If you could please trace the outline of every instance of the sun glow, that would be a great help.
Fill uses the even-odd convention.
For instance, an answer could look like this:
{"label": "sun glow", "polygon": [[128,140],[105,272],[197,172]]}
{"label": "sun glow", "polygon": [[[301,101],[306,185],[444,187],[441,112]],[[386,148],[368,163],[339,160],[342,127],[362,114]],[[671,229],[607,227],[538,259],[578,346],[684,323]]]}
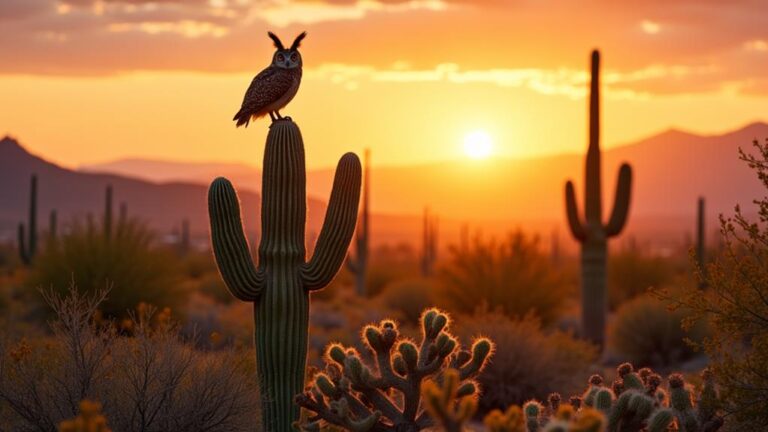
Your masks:
{"label": "sun glow", "polygon": [[491,155],[493,147],[493,143],[489,134],[481,129],[467,134],[464,139],[464,151],[466,155],[473,159],[485,159]]}

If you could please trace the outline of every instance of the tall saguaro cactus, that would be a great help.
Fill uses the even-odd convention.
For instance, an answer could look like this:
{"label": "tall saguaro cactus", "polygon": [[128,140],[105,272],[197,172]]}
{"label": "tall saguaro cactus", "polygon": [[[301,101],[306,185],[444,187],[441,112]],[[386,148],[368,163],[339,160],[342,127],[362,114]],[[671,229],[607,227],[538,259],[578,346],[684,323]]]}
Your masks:
{"label": "tall saguaro cactus", "polygon": [[346,261],[348,269],[355,275],[355,282],[357,294],[364,297],[367,293],[367,275],[369,255],[369,235],[370,231],[369,222],[370,164],[370,150],[366,149],[364,153],[364,167],[363,180],[362,207],[355,236],[355,258],[349,256]]}
{"label": "tall saguaro cactus", "polygon": [[434,271],[434,267],[437,260],[437,255],[438,217],[432,214],[429,208],[425,208],[423,213],[422,242],[421,271],[423,277],[429,277],[433,275]]}
{"label": "tall saguaro cactus", "polygon": [[355,229],[360,195],[361,167],[358,157],[352,153],[345,154],[339,161],[324,224],[311,259],[306,260],[305,238],[306,210],[306,178],[303,140],[296,124],[289,120],[281,120],[272,124],[266,143],[263,168],[261,229],[261,240],[258,251],[258,265],[254,264],[242,225],[238,197],[230,182],[224,178],[214,180],[209,191],[209,208],[213,249],[221,275],[232,294],[239,299],[254,303],[256,359],[261,392],[263,431],[268,432],[287,432],[299,416],[299,410],[292,398],[303,391],[308,337],[309,292],[321,289],[330,283],[343,263]]}
{"label": "tall saguaro cactus", "polygon": [[29,213],[28,224],[25,230],[25,226],[22,222],[18,226],[18,243],[19,255],[23,263],[28,266],[31,265],[37,250],[37,176],[32,174],[30,182],[30,190]]}
{"label": "tall saguaro cactus", "polygon": [[619,173],[613,210],[607,223],[603,223],[601,171],[601,154],[599,146],[600,123],[599,98],[599,52],[594,50],[591,57],[591,84],[589,106],[589,145],[586,159],[584,204],[585,208],[584,218],[580,218],[573,182],[567,181],[565,191],[567,219],[572,234],[581,244],[582,331],[586,338],[602,346],[605,338],[605,325],[607,304],[606,281],[607,240],[619,234],[625,226],[630,203],[632,172],[630,165],[626,163],[622,164]]}

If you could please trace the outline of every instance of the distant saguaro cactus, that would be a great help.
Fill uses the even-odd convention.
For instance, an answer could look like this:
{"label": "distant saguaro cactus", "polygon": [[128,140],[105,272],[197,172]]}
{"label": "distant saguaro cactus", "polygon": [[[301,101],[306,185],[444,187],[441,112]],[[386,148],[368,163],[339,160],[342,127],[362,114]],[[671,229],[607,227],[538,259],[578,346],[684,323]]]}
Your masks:
{"label": "distant saguaro cactus", "polygon": [[256,357],[261,395],[263,430],[267,432],[290,432],[292,423],[299,419],[299,409],[292,398],[303,391],[308,339],[309,292],[321,289],[332,281],[344,260],[355,229],[360,195],[361,167],[358,157],[352,153],[345,154],[339,161],[324,224],[311,259],[306,262],[305,237],[306,213],[306,180],[304,146],[298,126],[289,119],[273,123],[267,138],[263,166],[261,237],[258,266],[254,264],[242,226],[238,197],[230,182],[224,178],[214,180],[209,191],[209,208],[213,249],[221,275],[232,294],[239,299],[254,303]]}
{"label": "distant saguaro cactus", "polygon": [[364,153],[364,167],[362,201],[362,207],[355,235],[355,258],[348,256],[346,261],[348,269],[355,275],[355,282],[357,294],[364,297],[367,293],[367,275],[369,255],[369,246],[370,242],[369,237],[370,232],[369,221],[370,165],[370,150],[366,149]]}
{"label": "distant saguaro cactus", "polygon": [[107,185],[105,192],[105,206],[103,220],[103,227],[105,239],[109,240],[112,234],[113,218],[113,190],[112,185]]}
{"label": "distant saguaro cactus", "polygon": [[422,276],[429,277],[434,273],[434,268],[437,258],[437,247],[438,225],[438,220],[437,216],[431,214],[429,208],[425,208],[423,215],[422,241],[421,270]]}
{"label": "distant saguaro cactus", "polygon": [[582,330],[585,337],[602,346],[605,338],[605,319],[607,307],[606,276],[607,240],[619,234],[625,225],[629,209],[632,179],[632,171],[630,165],[626,163],[622,164],[619,173],[613,210],[607,223],[603,223],[601,171],[601,154],[599,146],[600,123],[599,100],[599,52],[594,50],[591,57],[591,79],[589,125],[589,145],[586,160],[585,180],[584,219],[580,218],[573,183],[568,181],[565,188],[567,218],[572,235],[581,243],[581,285],[582,307]]}
{"label": "distant saguaro cactus", "polygon": [[50,211],[49,218],[48,241],[52,242],[56,240],[58,233],[58,217],[56,209]]}
{"label": "distant saguaro cactus", "polygon": [[30,190],[29,213],[28,224],[25,230],[25,226],[22,222],[18,226],[18,243],[19,255],[23,263],[28,266],[32,264],[37,251],[37,176],[32,174],[30,182]]}
{"label": "distant saguaro cactus", "polygon": [[696,264],[699,268],[701,272],[699,285],[701,289],[706,288],[706,230],[705,207],[706,203],[704,197],[699,197],[697,205],[696,247],[695,251],[696,257]]}

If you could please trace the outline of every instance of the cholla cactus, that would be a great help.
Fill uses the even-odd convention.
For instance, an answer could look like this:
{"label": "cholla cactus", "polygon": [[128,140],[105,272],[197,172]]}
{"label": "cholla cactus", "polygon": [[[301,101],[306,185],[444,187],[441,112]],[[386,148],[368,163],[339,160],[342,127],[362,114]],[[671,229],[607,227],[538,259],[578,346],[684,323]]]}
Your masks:
{"label": "cholla cactus", "polygon": [[477,409],[476,390],[474,383],[470,382],[466,383],[460,387],[460,375],[457,369],[449,369],[444,374],[442,385],[431,380],[425,382],[422,388],[422,395],[427,411],[449,432],[461,432],[463,424],[471,419]]}
{"label": "cholla cactus", "polygon": [[58,432],[111,432],[107,425],[107,420],[101,413],[101,403],[84,400],[80,402],[79,408],[80,412],[78,416],[73,419],[62,421],[59,425]]}
{"label": "cholla cactus", "polygon": [[601,412],[607,417],[607,432],[665,432],[675,424],[678,430],[688,432],[715,432],[723,425],[723,419],[717,415],[718,398],[712,373],[708,371],[703,372],[704,384],[697,402],[692,388],[686,385],[681,374],[672,374],[669,378],[669,395],[661,386],[663,378],[646,367],[636,372],[630,363],[624,363],[617,368],[619,378],[611,389],[604,386],[602,378],[596,375],[590,378],[590,387],[584,394],[584,404]]}
{"label": "cholla cactus", "polygon": [[[448,331],[449,317],[435,308],[422,313],[422,337],[419,345],[408,339],[400,338],[397,326],[393,321],[386,320],[377,325],[369,325],[361,332],[376,365],[368,365],[355,349],[336,344],[330,345],[326,352],[326,370],[316,375],[308,389],[296,397],[296,403],[313,413],[300,427],[306,431],[319,431],[324,423],[355,431],[419,431],[435,425],[439,421],[450,419],[454,422],[467,418],[471,407],[469,402],[461,402],[457,410],[456,403],[476,394],[479,386],[472,380],[482,369],[492,352],[493,346],[490,340],[483,338],[475,339],[470,350],[460,350],[457,340]],[[427,400],[422,404],[422,384],[427,378],[437,384],[426,384],[423,395]],[[446,372],[446,367],[453,368],[455,372]]]}

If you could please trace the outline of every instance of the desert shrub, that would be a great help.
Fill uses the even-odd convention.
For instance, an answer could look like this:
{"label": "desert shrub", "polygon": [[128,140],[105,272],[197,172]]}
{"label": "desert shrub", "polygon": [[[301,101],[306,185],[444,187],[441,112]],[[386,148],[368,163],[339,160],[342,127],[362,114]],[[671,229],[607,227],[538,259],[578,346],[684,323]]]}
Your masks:
{"label": "desert shrub", "polygon": [[540,252],[538,238],[527,236],[521,231],[516,231],[500,242],[493,239],[485,241],[479,236],[466,248],[451,248],[449,261],[439,272],[438,298],[445,301],[445,306],[450,310],[463,313],[473,313],[478,307],[491,306],[500,310],[511,317],[522,317],[532,312],[536,314],[544,324],[549,324],[556,319],[564,301],[566,286],[551,266],[547,257]]}
{"label": "desert shrub", "polygon": [[65,297],[53,292],[45,296],[58,317],[52,324],[52,337],[45,339],[23,340],[12,342],[4,341],[0,351],[0,410],[7,415],[4,419],[9,430],[30,430],[53,431],[62,421],[76,417],[82,400],[96,401],[103,405],[102,413],[114,431],[226,431],[251,430],[258,409],[254,375],[249,353],[233,351],[203,352],[195,350],[182,339],[166,313],[154,317],[151,308],[144,308],[132,322],[132,337],[121,336],[110,322],[100,326],[94,318],[99,304],[105,297],[104,291],[84,296],[73,289]]}
{"label": "desert shrub", "polygon": [[616,309],[623,303],[647,292],[650,287],[661,287],[671,282],[674,275],[673,266],[664,258],[656,256],[647,256],[632,250],[617,252],[609,255],[608,276],[608,288],[609,305],[612,310]]}
{"label": "desert shrub", "polygon": [[421,279],[406,279],[389,284],[376,299],[388,309],[399,312],[402,319],[411,324],[417,324],[422,311],[433,304],[432,300],[434,285],[429,280]]}
{"label": "desert shrub", "polygon": [[478,379],[484,392],[479,402],[480,411],[486,413],[494,409],[503,409],[512,404],[520,404],[531,398],[543,399],[551,392],[557,391],[569,394],[579,389],[590,373],[590,365],[597,355],[596,349],[588,343],[575,339],[568,334],[558,331],[547,333],[542,331],[540,321],[536,318],[529,316],[515,321],[500,313],[484,313],[459,319],[458,332],[465,339],[482,334],[495,342],[497,348],[496,353]]}
{"label": "desert shrub", "polygon": [[110,287],[109,297],[101,304],[102,312],[109,317],[122,317],[142,302],[162,307],[175,307],[183,302],[183,292],[180,288],[180,275],[177,261],[170,252],[153,247],[153,234],[139,221],[127,221],[116,226],[116,231],[107,236],[99,227],[75,223],[70,231],[37,257],[28,283],[34,287],[65,291],[72,282],[85,292],[93,292]]}
{"label": "desert shrub", "polygon": [[634,299],[621,306],[616,313],[609,328],[608,343],[611,349],[626,360],[641,366],[663,367],[678,364],[691,358],[696,354],[694,349],[687,343],[685,339],[700,342],[706,333],[705,326],[701,322],[687,330],[682,329],[681,325],[685,315],[681,310],[671,311],[660,301],[646,295]]}
{"label": "desert shrub", "polygon": [[[764,196],[755,201],[757,209],[756,221],[747,217],[738,205],[731,217],[721,216],[721,230],[724,247],[722,254],[703,273],[708,289],[703,291],[694,283],[689,284],[681,294],[657,291],[657,295],[675,307],[681,308],[689,314],[685,322],[686,327],[702,318],[709,323],[710,333],[701,346],[713,360],[712,367],[718,377],[725,408],[728,414],[727,425],[729,430],[740,431],[768,430],[768,330],[768,197]],[[755,173],[768,191],[768,138],[764,143],[754,142],[755,153],[750,153],[740,150],[740,157]]]}

